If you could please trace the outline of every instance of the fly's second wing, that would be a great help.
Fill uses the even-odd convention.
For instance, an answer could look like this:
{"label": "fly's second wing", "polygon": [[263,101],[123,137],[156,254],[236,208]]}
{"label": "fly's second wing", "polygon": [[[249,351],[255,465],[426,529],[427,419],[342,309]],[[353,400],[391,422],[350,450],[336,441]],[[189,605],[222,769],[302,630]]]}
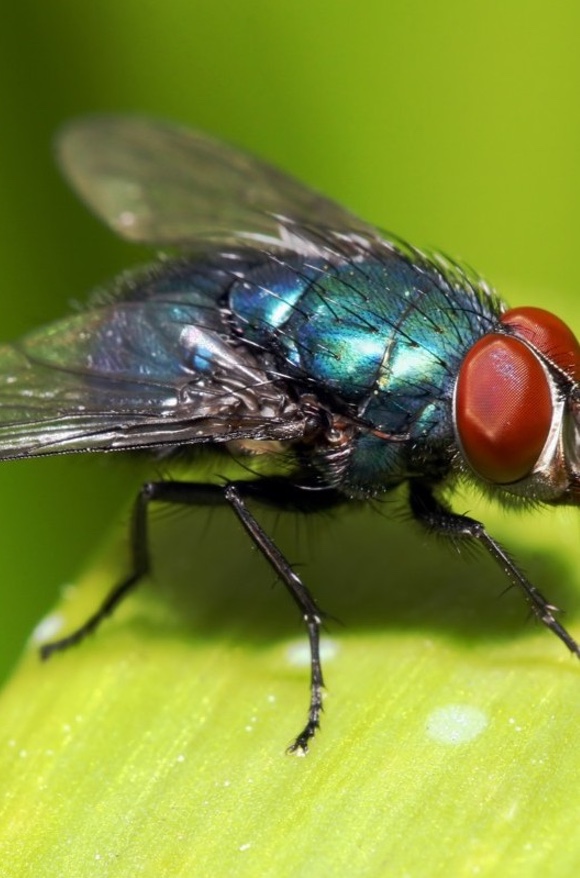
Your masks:
{"label": "fly's second wing", "polygon": [[142,243],[183,246],[190,250],[211,240],[223,244],[238,243],[254,236],[279,237],[281,219],[302,225],[322,226],[376,237],[376,230],[340,206],[268,164],[203,133],[170,123],[138,116],[95,115],[74,120],[62,130],[56,144],[59,162],[70,183],[97,215],[122,237]]}
{"label": "fly's second wing", "polygon": [[113,302],[45,327],[13,345],[0,346],[0,459],[84,451],[132,449],[228,441],[234,439],[298,439],[304,432],[303,418],[279,387],[275,387],[247,350],[228,343],[215,326],[215,313],[174,295],[146,301]]}

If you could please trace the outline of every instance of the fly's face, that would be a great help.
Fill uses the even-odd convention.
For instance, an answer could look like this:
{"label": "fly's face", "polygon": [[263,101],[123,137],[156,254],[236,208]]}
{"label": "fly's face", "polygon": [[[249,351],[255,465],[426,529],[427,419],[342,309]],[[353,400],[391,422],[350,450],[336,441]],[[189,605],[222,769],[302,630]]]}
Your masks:
{"label": "fly's face", "polygon": [[521,307],[508,310],[502,315],[496,332],[486,334],[473,345],[461,365],[454,393],[454,423],[457,439],[466,461],[477,476],[489,484],[515,495],[552,503],[578,503],[580,499],[579,442],[580,420],[580,344],[570,328],[554,314],[539,308]]}
{"label": "fly's face", "polygon": [[565,423],[563,439],[565,458],[568,464],[570,479],[570,503],[575,504],[580,503],[580,386],[576,386],[571,393],[568,403],[569,413]]}

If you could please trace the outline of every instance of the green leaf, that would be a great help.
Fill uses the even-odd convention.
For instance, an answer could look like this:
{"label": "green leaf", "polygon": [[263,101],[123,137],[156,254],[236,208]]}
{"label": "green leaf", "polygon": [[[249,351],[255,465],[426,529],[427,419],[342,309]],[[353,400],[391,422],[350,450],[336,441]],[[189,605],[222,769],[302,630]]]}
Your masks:
{"label": "green leaf", "polygon": [[[157,876],[464,875],[539,876],[572,874],[580,856],[578,786],[580,761],[578,738],[580,668],[554,637],[526,620],[521,596],[511,592],[500,599],[503,577],[483,556],[459,560],[409,525],[357,510],[334,520],[309,519],[297,542],[293,530],[265,521],[294,561],[308,561],[302,571],[326,609],[345,623],[330,623],[324,650],[328,691],[322,729],[305,759],[287,755],[285,749],[304,722],[307,700],[306,644],[288,599],[233,521],[219,512],[212,516],[207,535],[199,536],[202,514],[154,521],[156,581],[138,590],[94,636],[76,648],[40,663],[33,642],[0,699],[1,860],[15,876]],[[577,565],[565,562],[578,536],[574,518],[565,512],[509,519],[478,509],[551,598],[575,605],[568,589],[578,585]],[[68,629],[83,620],[122,571],[125,563],[117,546],[65,595],[58,611]]]}

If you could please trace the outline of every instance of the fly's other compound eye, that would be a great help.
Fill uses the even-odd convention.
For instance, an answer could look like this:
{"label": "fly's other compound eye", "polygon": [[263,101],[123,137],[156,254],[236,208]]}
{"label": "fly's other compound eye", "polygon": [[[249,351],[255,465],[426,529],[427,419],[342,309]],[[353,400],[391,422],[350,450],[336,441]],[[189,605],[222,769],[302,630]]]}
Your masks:
{"label": "fly's other compound eye", "polygon": [[572,379],[576,382],[580,382],[580,345],[572,330],[559,317],[544,309],[532,307],[519,307],[511,309],[504,313],[500,319],[502,323],[512,328],[518,336],[527,341],[548,359],[561,369]]}
{"label": "fly's other compound eye", "polygon": [[512,336],[488,334],[476,342],[465,357],[458,375],[455,402],[455,424],[463,451],[471,467],[484,479],[497,484],[506,484],[518,481],[530,473],[537,461],[546,442],[551,425],[553,409],[551,391],[545,368],[536,355],[525,343]]}

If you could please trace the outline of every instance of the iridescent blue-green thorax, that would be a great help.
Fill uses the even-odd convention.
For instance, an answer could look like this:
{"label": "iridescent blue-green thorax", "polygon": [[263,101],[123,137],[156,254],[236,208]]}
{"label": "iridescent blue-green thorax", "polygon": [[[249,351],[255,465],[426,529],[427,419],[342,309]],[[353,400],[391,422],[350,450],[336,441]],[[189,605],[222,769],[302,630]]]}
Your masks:
{"label": "iridescent blue-green thorax", "polygon": [[332,398],[332,407],[348,411],[369,429],[362,429],[354,442],[346,469],[341,475],[342,484],[354,493],[383,490],[418,472],[429,473],[429,453],[441,469],[441,458],[452,444],[451,398],[460,363],[473,343],[496,324],[502,305],[482,284],[473,283],[466,275],[417,255],[413,259],[393,248],[383,245],[378,250],[332,264],[325,260],[294,257],[284,261],[269,259],[244,273],[244,279],[232,284],[227,302],[241,336],[274,354],[281,373]]}

